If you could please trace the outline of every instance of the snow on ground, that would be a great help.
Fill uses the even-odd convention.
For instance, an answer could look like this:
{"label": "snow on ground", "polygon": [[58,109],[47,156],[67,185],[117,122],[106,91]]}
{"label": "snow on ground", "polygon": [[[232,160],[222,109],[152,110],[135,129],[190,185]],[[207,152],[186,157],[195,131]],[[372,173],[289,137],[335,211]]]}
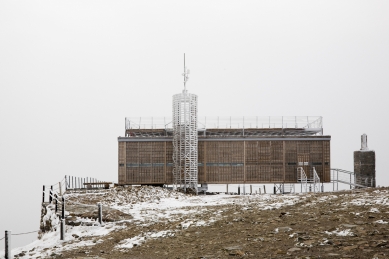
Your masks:
{"label": "snow on ground", "polygon": [[[87,194],[75,193],[67,195],[68,204],[82,204],[95,205],[97,201],[101,202],[104,206],[108,206],[133,216],[131,220],[125,221],[145,226],[160,221],[176,222],[184,229],[193,226],[207,226],[222,218],[223,211],[219,210],[206,220],[182,220],[182,215],[199,215],[209,211],[209,208],[220,205],[245,204],[249,204],[253,203],[264,210],[268,209],[279,208],[286,205],[290,205],[302,198],[298,195],[287,195],[283,196],[266,194],[262,195],[246,196],[237,196],[221,194],[220,195],[192,196],[185,195],[181,193],[159,188],[155,188],[147,187],[130,188],[128,190],[116,188],[102,193],[91,193]],[[61,251],[73,249],[82,246],[93,246],[102,237],[123,227],[120,222],[107,222],[101,227],[96,221],[94,226],[66,226],[66,230],[65,241],[60,241],[59,225],[59,220],[51,210],[52,206],[48,206],[48,211],[44,218],[50,219],[53,226],[53,231],[43,234],[41,239],[36,241],[26,246],[12,249],[12,255],[20,254],[20,258],[28,258],[47,257],[53,254],[60,254]],[[124,240],[118,245],[118,249],[123,248],[129,248],[135,245],[141,245],[147,238],[156,238],[174,235],[175,229],[168,231],[164,231],[156,233],[148,232],[132,238]],[[94,219],[87,218],[79,219],[83,223],[94,221]],[[0,258],[4,258],[4,251],[0,251]]]}
{"label": "snow on ground", "polygon": [[175,235],[173,231],[161,231],[154,233],[155,232],[150,232],[144,233],[141,235],[136,236],[132,238],[122,240],[117,247],[118,249],[123,248],[132,248],[132,247],[141,245],[141,244],[146,242],[146,240],[151,238],[153,239],[170,236],[174,236]]}
{"label": "snow on ground", "polygon": [[[41,239],[23,247],[15,248],[11,251],[13,255],[20,254],[19,258],[28,258],[47,257],[53,254],[61,254],[62,251],[91,246],[102,241],[102,238],[113,231],[117,231],[125,227],[122,223],[127,222],[131,224],[146,226],[159,222],[170,222],[173,229],[156,232],[145,231],[139,235],[120,241],[116,249],[127,249],[141,245],[149,239],[160,238],[175,235],[178,226],[183,229],[195,226],[208,226],[223,218],[223,205],[237,205],[242,206],[242,210],[248,210],[254,207],[264,210],[278,209],[284,206],[305,202],[304,206],[315,206],[322,202],[334,200],[347,194],[341,192],[333,193],[327,193],[319,195],[313,194],[299,194],[277,195],[267,194],[245,195],[240,196],[223,194],[202,196],[190,196],[165,189],[144,186],[144,187],[115,188],[104,192],[83,194],[79,193],[68,194],[66,198],[69,204],[80,204],[95,205],[98,201],[104,205],[130,215],[133,219],[113,222],[106,222],[102,225],[89,218],[77,218],[82,222],[95,222],[90,226],[66,226],[65,241],[59,241],[59,227],[54,227],[52,231],[43,234]],[[357,193],[348,193],[348,199],[340,205],[340,209],[349,205],[371,205],[370,213],[380,213],[373,205],[389,206],[388,190],[377,190],[373,192]],[[336,230],[329,232],[325,232],[329,235],[346,236],[353,235],[350,229]],[[58,226],[59,220],[51,210],[50,206],[44,219],[50,219],[53,226]],[[209,212],[211,215],[205,219],[195,217]],[[376,224],[387,224],[387,222],[378,220]],[[4,251],[0,251],[0,258],[4,258]],[[190,216],[192,220],[184,219],[184,216]]]}
{"label": "snow on ground", "polygon": [[354,234],[355,233],[351,232],[351,229],[347,229],[343,230],[336,229],[336,230],[329,232],[330,231],[325,231],[325,233],[331,236],[331,235],[342,236],[354,236]]}
{"label": "snow on ground", "polygon": [[[57,231],[53,231],[43,234],[42,238],[35,241],[23,247],[12,249],[12,255],[25,254],[24,256],[20,256],[19,258],[35,258],[40,257],[44,258],[49,257],[52,253],[59,254],[63,251],[85,246],[91,246],[95,244],[101,236],[107,235],[111,231],[121,228],[121,226],[117,226],[113,223],[111,224],[107,224],[103,227],[99,225],[97,226],[77,226],[79,227],[66,226],[65,241],[60,241],[60,237],[59,226]],[[4,258],[4,251],[0,251],[0,258]],[[80,240],[80,238],[86,237],[86,240]]]}

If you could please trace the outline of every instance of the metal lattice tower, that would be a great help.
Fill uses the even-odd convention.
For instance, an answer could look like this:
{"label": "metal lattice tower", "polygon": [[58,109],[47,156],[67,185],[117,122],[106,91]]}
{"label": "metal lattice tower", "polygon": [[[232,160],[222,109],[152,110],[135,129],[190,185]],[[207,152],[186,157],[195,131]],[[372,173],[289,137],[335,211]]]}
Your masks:
{"label": "metal lattice tower", "polygon": [[184,73],[182,74],[184,77],[184,90],[179,94],[173,95],[173,161],[174,165],[173,172],[173,176],[174,186],[185,191],[194,191],[197,195],[198,177],[198,148],[197,117],[197,95],[189,94],[186,89],[186,84],[189,78],[188,76],[189,72],[185,66],[185,53],[184,56]]}

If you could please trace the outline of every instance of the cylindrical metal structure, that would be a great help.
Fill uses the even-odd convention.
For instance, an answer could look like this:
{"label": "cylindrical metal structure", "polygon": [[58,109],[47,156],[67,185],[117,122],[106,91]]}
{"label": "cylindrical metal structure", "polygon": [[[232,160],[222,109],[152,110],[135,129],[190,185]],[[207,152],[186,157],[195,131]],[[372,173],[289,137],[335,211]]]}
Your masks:
{"label": "cylindrical metal structure", "polygon": [[197,193],[198,177],[198,136],[197,129],[198,125],[197,118],[197,95],[189,94],[186,89],[181,93],[173,96],[173,173],[174,183],[175,187],[187,191],[188,188]]}

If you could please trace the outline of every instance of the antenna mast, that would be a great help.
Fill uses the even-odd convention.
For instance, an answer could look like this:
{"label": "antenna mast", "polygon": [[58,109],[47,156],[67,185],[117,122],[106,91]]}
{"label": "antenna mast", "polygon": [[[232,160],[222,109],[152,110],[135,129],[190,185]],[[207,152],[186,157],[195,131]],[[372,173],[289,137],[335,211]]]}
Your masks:
{"label": "antenna mast", "polygon": [[188,70],[190,69],[186,69],[185,62],[185,52],[184,55],[184,73],[181,75],[184,76],[184,90],[186,93],[186,82],[187,82],[189,78],[188,75],[190,71]]}
{"label": "antenna mast", "polygon": [[192,191],[197,194],[198,192],[198,141],[197,118],[197,95],[188,93],[186,87],[188,79],[189,70],[187,70],[185,62],[185,52],[184,54],[184,73],[181,75],[184,76],[184,90],[179,94],[173,96],[173,155],[173,185],[175,189],[180,189],[186,192],[188,191]]}

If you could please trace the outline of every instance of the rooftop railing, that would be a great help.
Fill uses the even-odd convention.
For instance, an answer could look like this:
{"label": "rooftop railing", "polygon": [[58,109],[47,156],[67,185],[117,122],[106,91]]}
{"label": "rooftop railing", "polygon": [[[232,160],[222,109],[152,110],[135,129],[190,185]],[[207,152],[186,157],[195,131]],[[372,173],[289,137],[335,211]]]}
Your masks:
{"label": "rooftop railing", "polygon": [[[261,129],[272,128],[294,128],[317,129],[323,129],[322,116],[246,116],[248,117],[243,116],[239,117],[235,116],[203,116],[198,118],[198,129],[209,129],[213,128],[230,129],[228,128],[237,129],[257,128]],[[171,117],[126,117],[125,122],[125,129],[172,129],[172,121]]]}

